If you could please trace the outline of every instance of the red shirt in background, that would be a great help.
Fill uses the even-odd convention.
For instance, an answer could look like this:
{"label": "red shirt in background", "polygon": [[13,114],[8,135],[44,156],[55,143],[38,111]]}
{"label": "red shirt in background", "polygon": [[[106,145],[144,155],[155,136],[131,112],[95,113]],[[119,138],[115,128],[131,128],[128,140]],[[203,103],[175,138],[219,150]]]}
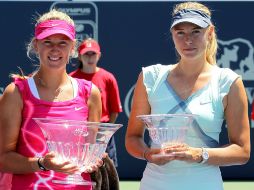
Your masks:
{"label": "red shirt in background", "polygon": [[122,108],[120,98],[117,82],[113,74],[101,68],[99,68],[99,70],[95,73],[88,74],[83,72],[79,69],[76,70],[70,73],[69,75],[75,78],[85,79],[89,81],[90,81],[97,86],[101,93],[102,105],[102,115],[101,122],[109,122],[110,118],[110,113],[115,112],[117,113],[122,112]]}

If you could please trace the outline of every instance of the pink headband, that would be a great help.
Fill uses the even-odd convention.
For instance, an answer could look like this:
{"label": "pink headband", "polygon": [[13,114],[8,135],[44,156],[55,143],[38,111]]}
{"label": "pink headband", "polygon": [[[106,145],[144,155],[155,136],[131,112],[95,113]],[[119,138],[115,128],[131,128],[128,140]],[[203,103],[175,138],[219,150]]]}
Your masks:
{"label": "pink headband", "polygon": [[75,27],[72,25],[63,20],[46,20],[36,25],[35,30],[35,38],[39,40],[43,39],[51,35],[56,34],[63,34],[65,35],[73,41],[75,40]]}

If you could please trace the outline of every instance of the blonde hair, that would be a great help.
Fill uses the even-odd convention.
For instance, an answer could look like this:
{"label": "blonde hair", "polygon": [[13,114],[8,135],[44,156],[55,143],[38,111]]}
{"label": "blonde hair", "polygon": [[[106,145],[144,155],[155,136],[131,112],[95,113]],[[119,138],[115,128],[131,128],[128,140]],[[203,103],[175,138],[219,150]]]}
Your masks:
{"label": "blonde hair", "polygon": [[[216,64],[216,57],[218,45],[217,38],[217,36],[215,32],[215,26],[213,32],[212,30],[211,38],[209,38],[209,41],[206,53],[206,59],[209,64]],[[205,13],[211,17],[211,12],[208,7],[200,3],[196,2],[185,2],[183,3],[177,4],[173,10],[173,14],[171,15],[173,16],[179,11],[185,9],[195,9],[201,11]],[[209,27],[211,27],[210,25]]]}
{"label": "blonde hair", "polygon": [[52,9],[52,10],[46,13],[39,17],[36,24],[38,24],[44,21],[49,20],[63,20],[74,26],[74,22],[66,13],[59,11],[55,9]]}
{"label": "blonde hair", "polygon": [[[40,23],[47,20],[63,20],[74,26],[75,25],[73,19],[65,13],[57,10],[55,9],[53,9],[46,13],[40,16],[39,14],[39,17],[36,22],[35,26]],[[31,56],[36,55],[36,53],[34,47],[34,42],[35,38],[33,37],[27,45],[27,54],[28,58],[32,59]],[[75,47],[75,51],[72,56],[72,57],[76,57],[77,55],[76,49]]]}

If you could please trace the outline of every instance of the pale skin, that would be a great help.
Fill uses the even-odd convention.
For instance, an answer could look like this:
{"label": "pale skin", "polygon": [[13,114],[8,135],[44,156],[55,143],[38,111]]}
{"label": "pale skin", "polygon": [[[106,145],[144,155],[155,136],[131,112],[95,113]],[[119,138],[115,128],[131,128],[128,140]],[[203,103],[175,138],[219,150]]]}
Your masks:
{"label": "pale skin", "polygon": [[[81,70],[85,73],[93,73],[98,72],[100,68],[97,66],[99,59],[100,61],[101,53],[98,53],[90,51],[88,52],[84,53],[86,54],[79,55],[79,59],[82,63],[83,64],[83,68]],[[116,112],[111,112],[110,114],[110,118],[109,123],[115,123],[116,120],[118,116],[118,113]]]}
{"label": "pale skin", "polygon": [[[38,71],[34,76],[39,95],[42,100],[50,101],[64,101],[73,99],[73,90],[72,85],[67,76],[66,69],[66,65],[68,62],[70,55],[74,49],[75,43],[67,38],[65,35],[59,34],[54,34],[42,40],[35,40],[34,43],[35,49],[39,56],[40,63],[40,67]],[[0,146],[0,172],[8,172],[16,174],[22,174],[35,172],[40,170],[37,163],[38,158],[30,157],[26,157],[16,152],[16,147],[18,142],[18,138],[22,121],[22,115],[23,103],[21,95],[17,87],[11,82],[6,88],[0,100],[0,109],[1,113],[0,118]],[[92,86],[91,94],[88,100],[88,109],[89,107],[88,121],[92,121],[99,122],[101,115],[101,102],[100,93],[96,86]],[[52,153],[47,153],[41,161],[47,169],[69,174],[75,173],[78,169],[78,168],[70,163],[71,162],[58,163],[54,161],[55,155]],[[92,172],[98,169],[103,164],[100,159],[97,164],[91,167],[88,172]],[[55,92],[60,86],[63,90],[57,99],[53,96],[56,96]],[[43,86],[39,81],[39,76],[43,81]]]}
{"label": "pale skin", "polygon": [[[180,23],[174,27],[171,31],[175,47],[181,58],[179,62],[173,66],[171,73],[168,77],[167,80],[177,93],[183,100],[188,98],[192,94],[206,85],[209,81],[211,77],[211,72],[212,66],[206,60],[206,48],[214,28],[211,26],[205,29],[200,28],[193,24],[189,23]],[[243,164],[247,162],[250,156],[250,134],[247,102],[247,98],[242,80],[239,77],[232,85],[228,94],[224,97],[223,101],[225,118],[227,124],[229,144],[218,148],[207,148],[209,155],[209,159],[207,164],[222,166]],[[144,152],[147,160],[158,165],[163,165],[173,160],[180,160],[188,162],[200,162],[202,159],[201,154],[202,150],[201,147],[191,147],[187,145],[177,146],[168,148],[166,152],[170,153],[174,152],[175,156],[163,157],[154,157],[154,155],[160,153],[161,149],[150,148],[145,144],[143,139],[144,137],[145,125],[135,116],[151,113],[151,108],[149,104],[145,87],[143,83],[143,74],[141,73],[138,78],[133,98],[133,102],[126,134],[126,147],[128,152],[133,156],[144,160]]]}

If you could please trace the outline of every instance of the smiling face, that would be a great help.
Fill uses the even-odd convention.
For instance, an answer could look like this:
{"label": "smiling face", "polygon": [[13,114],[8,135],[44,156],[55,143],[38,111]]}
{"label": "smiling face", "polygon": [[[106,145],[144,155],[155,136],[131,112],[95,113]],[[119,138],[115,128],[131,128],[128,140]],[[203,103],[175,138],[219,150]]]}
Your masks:
{"label": "smiling face", "polygon": [[71,41],[68,37],[62,34],[55,34],[40,40],[35,40],[34,42],[34,46],[37,53],[39,57],[41,66],[46,66],[52,68],[65,68],[67,63],[69,62],[69,59],[71,54],[74,49],[75,45],[75,42]]}
{"label": "smiling face", "polygon": [[187,59],[185,58],[191,59],[206,58],[206,52],[208,43],[209,35],[208,28],[202,28],[194,24],[185,22],[183,23],[177,24],[177,25],[173,27],[171,31],[175,47],[181,58],[182,59]]}

